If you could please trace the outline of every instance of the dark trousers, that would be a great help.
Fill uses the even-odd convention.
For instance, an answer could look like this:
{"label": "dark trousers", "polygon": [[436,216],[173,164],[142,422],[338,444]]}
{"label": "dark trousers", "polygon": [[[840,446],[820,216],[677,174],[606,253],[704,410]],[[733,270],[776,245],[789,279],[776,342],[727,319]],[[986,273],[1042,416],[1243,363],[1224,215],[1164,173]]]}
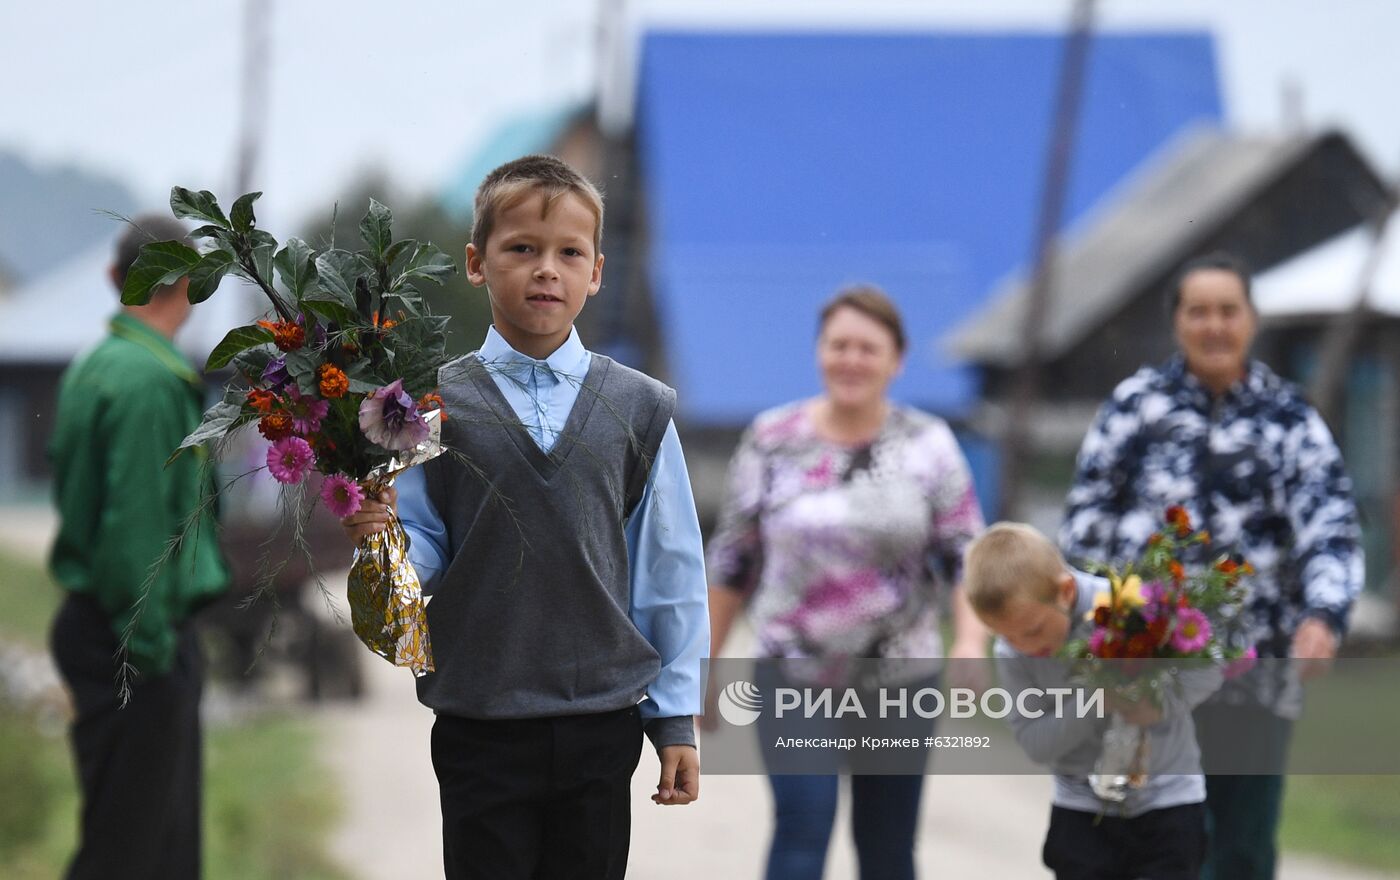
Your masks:
{"label": "dark trousers", "polygon": [[1055,872],[1056,880],[1195,880],[1199,877],[1206,846],[1204,807],[1198,803],[1153,810],[1132,818],[1054,807],[1042,855],[1045,865]]}
{"label": "dark trousers", "polygon": [[119,643],[108,618],[95,601],[83,596],[70,595],[57,615],[51,633],[51,646],[58,667],[73,695],[76,713],[70,733],[82,802],[79,847],[65,875],[71,880],[110,878],[189,880],[200,876],[201,733],[199,715],[204,665],[196,637],[190,627],[181,632],[177,661],[168,675],[134,677],[130,701],[123,707],[117,690],[115,654]]}
{"label": "dark trousers", "polygon": [[[924,776],[854,775],[850,777],[853,830],[861,880],[912,880],[915,876],[914,854],[918,814]],[[835,776],[795,775],[770,775],[775,805],[775,826],[765,876],[769,880],[821,880],[838,800],[839,778]]]}
{"label": "dark trousers", "polygon": [[438,714],[432,731],[431,752],[440,787],[446,878],[455,880],[621,880],[625,875],[630,839],[630,781],[640,758],[643,736],[639,709],[631,707],[611,713],[536,719],[479,721]]}
{"label": "dark trousers", "polygon": [[1193,713],[1206,776],[1209,844],[1202,880],[1273,880],[1277,857],[1277,829],[1280,820],[1288,746],[1291,740],[1292,722],[1262,708],[1240,707],[1207,703]]}

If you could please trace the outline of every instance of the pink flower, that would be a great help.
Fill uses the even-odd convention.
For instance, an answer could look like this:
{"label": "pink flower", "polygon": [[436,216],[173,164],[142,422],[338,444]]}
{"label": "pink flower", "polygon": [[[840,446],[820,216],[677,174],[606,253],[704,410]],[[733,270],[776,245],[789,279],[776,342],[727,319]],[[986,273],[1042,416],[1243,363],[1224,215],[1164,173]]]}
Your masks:
{"label": "pink flower", "polygon": [[302,435],[312,434],[320,430],[322,420],[327,416],[331,404],[327,401],[304,395],[294,385],[288,388],[288,409],[292,418],[293,430]]}
{"label": "pink flower", "polygon": [[1095,627],[1088,641],[1088,649],[1091,655],[1098,657],[1102,656],[1102,650],[1106,639],[1108,635],[1108,629],[1104,627]]}
{"label": "pink flower", "polygon": [[338,518],[348,517],[359,511],[364,498],[364,492],[358,484],[342,474],[333,474],[324,481],[321,490],[321,497],[328,510]]}
{"label": "pink flower", "polygon": [[426,439],[431,431],[418,410],[415,401],[403,388],[401,380],[396,380],[389,385],[378,389],[365,398],[359,408],[359,426],[370,441],[387,450],[398,451],[411,449]]}
{"label": "pink flower", "polygon": [[1176,626],[1171,639],[1172,647],[1183,653],[1191,653],[1202,650],[1209,642],[1212,630],[1209,622],[1205,615],[1198,609],[1187,607],[1179,610],[1176,621]]}
{"label": "pink flower", "polygon": [[300,483],[306,476],[315,460],[313,450],[305,440],[299,437],[287,437],[273,443],[267,454],[267,466],[273,477],[281,483],[290,484]]}
{"label": "pink flower", "polygon": [[1224,678],[1231,679],[1241,676],[1248,672],[1256,665],[1258,655],[1256,647],[1252,645],[1245,650],[1241,656],[1228,663],[1223,671]]}

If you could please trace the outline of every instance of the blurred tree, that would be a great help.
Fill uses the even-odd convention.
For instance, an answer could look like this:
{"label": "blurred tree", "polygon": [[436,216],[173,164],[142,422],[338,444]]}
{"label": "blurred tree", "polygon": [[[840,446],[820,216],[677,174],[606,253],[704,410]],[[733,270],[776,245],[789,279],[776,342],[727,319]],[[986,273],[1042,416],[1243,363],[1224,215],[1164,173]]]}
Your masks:
{"label": "blurred tree", "polygon": [[331,241],[333,216],[336,245],[352,249],[358,247],[358,225],[373,197],[393,210],[393,235],[394,239],[413,238],[434,243],[456,261],[458,272],[440,287],[429,282],[419,286],[432,313],[450,316],[448,351],[453,357],[479,348],[491,321],[489,306],[485,290],[472,287],[464,276],[464,248],[470,237],[470,219],[459,223],[443,211],[436,199],[431,196],[406,197],[395,187],[382,170],[373,170],[358,176],[357,182],[331,204],[316,212],[302,224],[301,237],[318,246]]}

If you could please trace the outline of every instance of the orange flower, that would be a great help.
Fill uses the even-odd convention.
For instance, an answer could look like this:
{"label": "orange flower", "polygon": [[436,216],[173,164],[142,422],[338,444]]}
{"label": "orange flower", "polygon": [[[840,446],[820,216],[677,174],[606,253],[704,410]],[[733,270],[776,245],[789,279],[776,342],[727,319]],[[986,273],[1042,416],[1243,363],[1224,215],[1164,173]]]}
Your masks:
{"label": "orange flower", "polygon": [[1179,505],[1173,505],[1167,508],[1165,516],[1166,523],[1174,527],[1178,535],[1183,537],[1189,534],[1192,528],[1189,516],[1185,508]]}
{"label": "orange flower", "polygon": [[1148,546],[1152,547],[1161,543],[1164,538],[1163,534],[1159,532],[1154,532],[1148,539]]}
{"label": "orange flower", "polygon": [[1215,567],[1217,571],[1228,575],[1236,573],[1240,567],[1237,563],[1227,558],[1217,563]]}
{"label": "orange flower", "polygon": [[261,389],[253,389],[248,392],[246,399],[246,404],[256,411],[265,414],[270,413],[273,406],[277,400],[276,395],[269,391]]}
{"label": "orange flower", "polygon": [[281,321],[275,322],[259,320],[258,324],[271,332],[274,337],[274,343],[281,351],[291,351],[302,347],[305,341],[305,330],[303,326],[294,322]]}
{"label": "orange flower", "polygon": [[417,403],[418,409],[423,412],[427,412],[435,409],[440,411],[439,418],[443,421],[447,420],[447,415],[445,405],[441,396],[436,392],[432,392],[423,396]]}
{"label": "orange flower", "polygon": [[1185,578],[1185,569],[1179,561],[1171,560],[1168,566],[1172,578],[1179,583]]}
{"label": "orange flower", "polygon": [[345,373],[337,367],[331,364],[323,364],[318,368],[319,384],[319,389],[322,396],[327,399],[336,399],[344,396],[348,390],[348,379]]}
{"label": "orange flower", "polygon": [[275,412],[262,417],[258,425],[259,432],[270,441],[276,441],[292,435],[293,430],[291,416],[283,412]]}

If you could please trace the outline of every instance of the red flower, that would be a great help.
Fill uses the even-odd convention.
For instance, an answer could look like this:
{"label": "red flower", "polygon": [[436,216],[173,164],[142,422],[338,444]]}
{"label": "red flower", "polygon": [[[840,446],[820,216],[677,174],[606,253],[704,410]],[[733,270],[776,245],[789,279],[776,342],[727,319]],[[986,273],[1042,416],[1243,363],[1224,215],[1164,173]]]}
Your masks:
{"label": "red flower", "polygon": [[1171,505],[1167,510],[1165,516],[1166,523],[1174,527],[1178,535],[1184,537],[1192,531],[1191,521],[1185,508],[1179,505]]}
{"label": "red flower", "polygon": [[1107,626],[1111,619],[1112,614],[1111,609],[1107,606],[1100,606],[1094,610],[1094,615],[1093,620],[1096,625],[1101,626]]}
{"label": "red flower", "polygon": [[1151,639],[1154,646],[1158,646],[1162,644],[1166,637],[1170,626],[1170,621],[1165,617],[1158,617],[1148,624],[1147,634]]}
{"label": "red flower", "polygon": [[292,435],[293,429],[291,416],[283,412],[275,412],[262,417],[258,425],[259,432],[267,439],[274,442]]}
{"label": "red flower", "polygon": [[1137,659],[1151,657],[1158,643],[1152,636],[1150,632],[1142,632],[1129,637],[1124,648],[1125,657]]}
{"label": "red flower", "polygon": [[285,321],[271,322],[259,319],[258,324],[271,332],[274,337],[274,343],[281,351],[291,351],[302,347],[305,341],[305,328],[298,323]]}
{"label": "red flower", "polygon": [[248,392],[246,399],[246,403],[254,410],[261,413],[266,414],[271,412],[272,407],[277,401],[276,395],[269,391],[261,389],[253,389]]}

